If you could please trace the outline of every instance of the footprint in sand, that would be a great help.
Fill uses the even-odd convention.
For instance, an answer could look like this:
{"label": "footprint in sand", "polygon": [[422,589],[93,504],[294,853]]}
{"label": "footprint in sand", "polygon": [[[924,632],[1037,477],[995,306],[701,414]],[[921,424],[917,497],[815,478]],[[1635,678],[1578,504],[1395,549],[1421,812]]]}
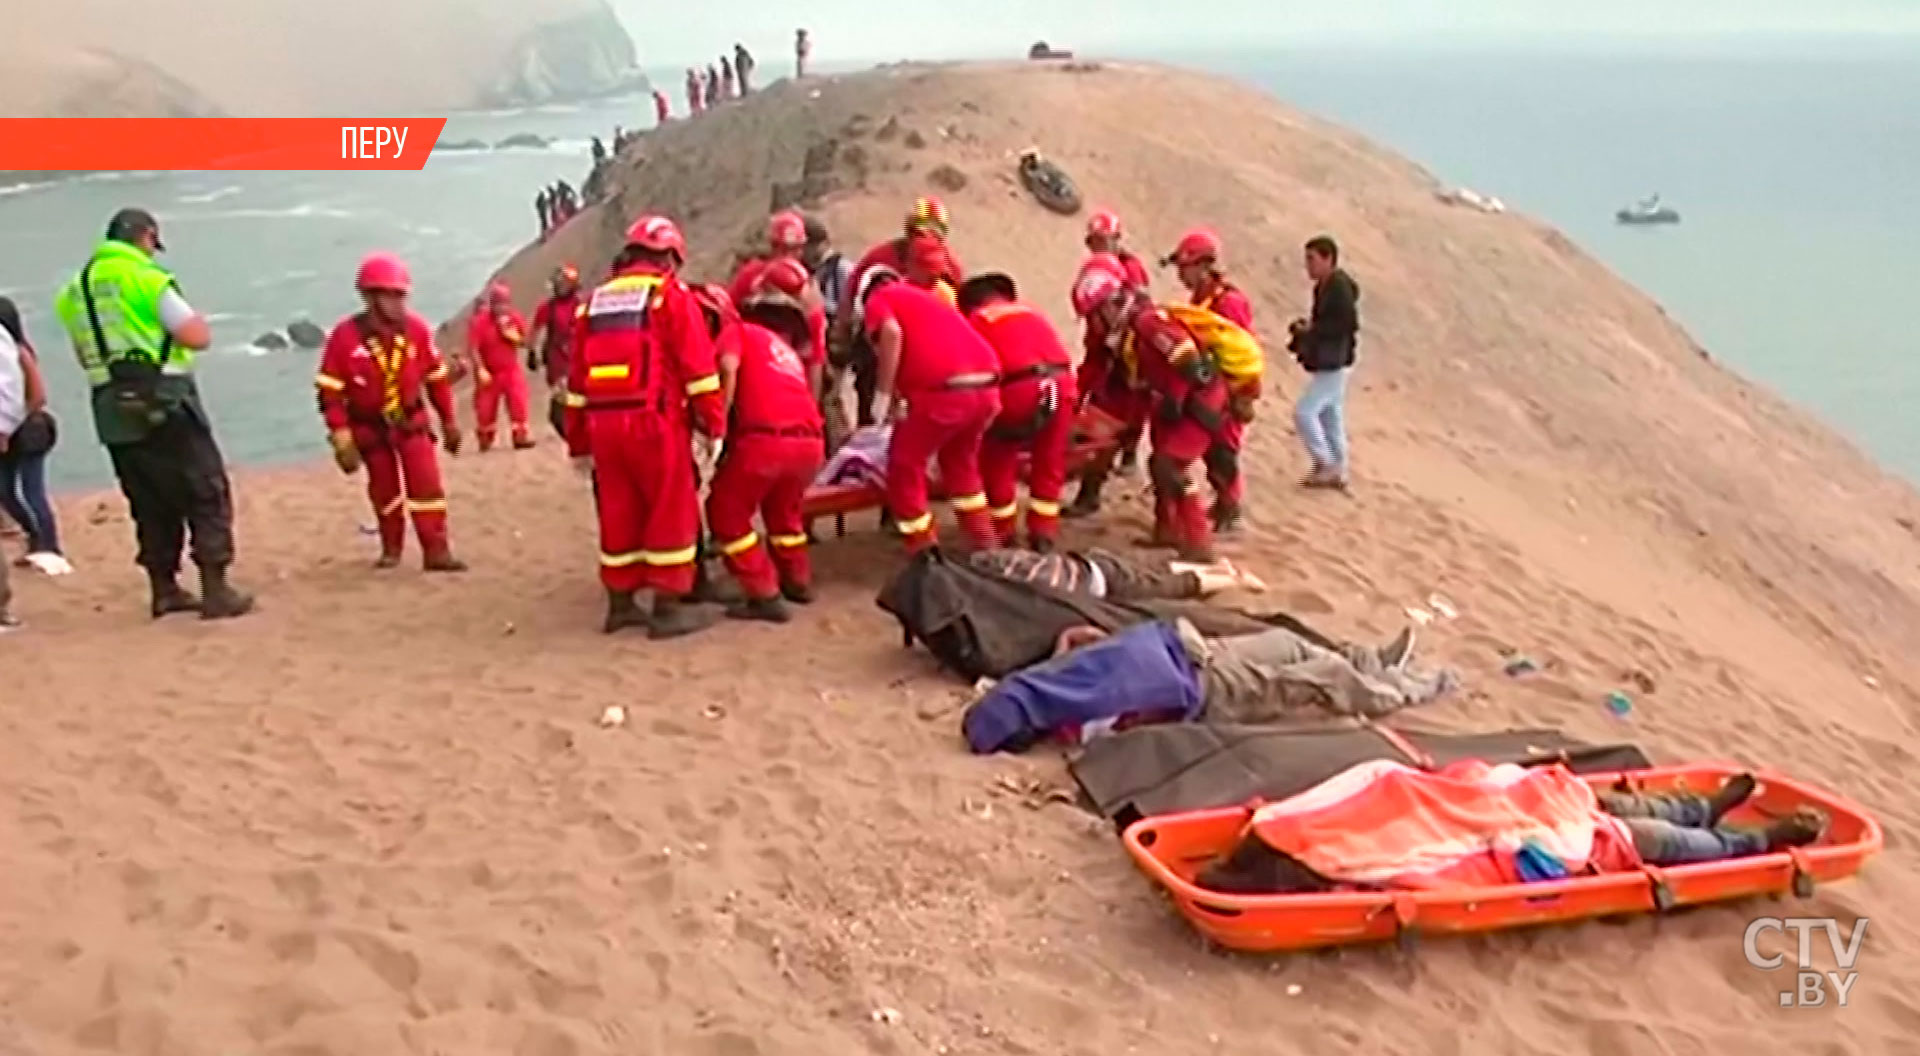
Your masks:
{"label": "footprint in sand", "polygon": [[335,936],[377,976],[390,987],[401,994],[409,993],[419,982],[420,966],[416,956],[371,933],[340,931]]}

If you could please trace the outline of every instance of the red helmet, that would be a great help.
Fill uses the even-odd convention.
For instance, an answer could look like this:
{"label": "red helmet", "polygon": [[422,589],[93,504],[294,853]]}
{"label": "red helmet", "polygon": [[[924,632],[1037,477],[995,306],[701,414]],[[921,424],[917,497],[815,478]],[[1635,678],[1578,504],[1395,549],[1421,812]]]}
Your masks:
{"label": "red helmet", "polygon": [[1120,217],[1115,211],[1102,208],[1094,211],[1089,217],[1086,229],[1086,238],[1116,239],[1122,236],[1122,226]]}
{"label": "red helmet", "polygon": [[489,303],[502,303],[510,301],[512,296],[510,287],[506,283],[500,282],[492,283],[487,292]]}
{"label": "red helmet", "polygon": [[554,280],[575,283],[579,282],[579,272],[576,266],[569,264],[564,264],[555,270]]}
{"label": "red helmet", "polygon": [[936,197],[928,195],[917,198],[905,219],[905,230],[909,236],[925,232],[944,240],[949,230],[949,214],[943,202]]}
{"label": "red helmet", "polygon": [[356,277],[356,289],[365,292],[381,291],[405,294],[410,291],[410,273],[403,261],[395,254],[384,252],[376,252],[365,256],[359,266]]}
{"label": "red helmet", "polygon": [[739,322],[737,309],[725,287],[715,283],[689,284],[689,289],[699,306],[706,321],[710,337],[718,338],[728,325]]}
{"label": "red helmet", "polygon": [[1209,228],[1195,228],[1183,235],[1166,261],[1180,266],[1217,261],[1224,254],[1220,238]]}
{"label": "red helmet", "polygon": [[780,258],[769,262],[761,274],[761,283],[767,288],[794,298],[801,298],[804,294],[810,277],[804,265],[792,258]]}
{"label": "red helmet", "polygon": [[625,245],[653,251],[673,254],[677,259],[684,260],[686,253],[685,241],[681,231],[673,221],[663,216],[648,214],[637,218],[628,229],[625,239]]}
{"label": "red helmet", "polygon": [[1076,314],[1083,319],[1089,316],[1126,287],[1124,268],[1116,258],[1109,254],[1097,254],[1087,260],[1072,288],[1071,301]]}
{"label": "red helmet", "polygon": [[768,238],[771,248],[776,251],[800,249],[806,245],[806,232],[805,219],[801,214],[791,211],[784,211],[771,216],[768,227]]}

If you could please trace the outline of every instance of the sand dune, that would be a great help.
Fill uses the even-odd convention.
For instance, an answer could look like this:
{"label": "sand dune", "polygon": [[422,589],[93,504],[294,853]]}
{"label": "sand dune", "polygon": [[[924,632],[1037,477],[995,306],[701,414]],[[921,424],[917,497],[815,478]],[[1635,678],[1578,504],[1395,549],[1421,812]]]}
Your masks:
{"label": "sand dune", "polygon": [[[682,217],[705,270],[763,220],[772,184],[802,182],[809,148],[837,139],[837,162],[812,166],[821,208],[849,244],[882,236],[942,164],[967,179],[949,198],[958,252],[974,267],[1009,266],[1059,318],[1079,235],[1012,185],[1012,155],[1035,143],[1128,217],[1142,250],[1160,249],[1190,220],[1221,227],[1265,326],[1302,309],[1296,246],[1321,229],[1340,236],[1367,294],[1355,417],[1359,483],[1351,498],[1296,493],[1300,462],[1279,396],[1253,431],[1251,531],[1234,551],[1274,586],[1273,601],[1337,632],[1381,634],[1436,589],[1462,612],[1425,636],[1429,653],[1467,672],[1473,692],[1422,717],[1444,725],[1553,724],[1590,737],[1633,737],[1661,758],[1727,757],[1786,770],[1863,800],[1889,827],[1889,848],[1860,881],[1823,891],[1800,911],[1873,921],[1848,1010],[1778,1009],[1783,979],[1746,966],[1740,932],[1771,902],[1534,933],[1266,961],[1208,953],[1136,875],[1104,826],[1061,804],[1030,806],[1001,782],[1063,783],[1057,758],[968,758],[956,739],[959,698],[870,603],[892,551],[872,534],[822,547],[824,600],[788,629],[732,626],[671,646],[597,636],[590,501],[555,447],[453,462],[454,539],[476,570],[459,580],[372,574],[362,497],[324,467],[241,477],[243,572],[264,593],[262,614],[232,626],[145,623],[118,499],[75,497],[63,503],[81,576],[19,584],[29,632],[0,641],[14,683],[0,702],[0,1052],[684,1054],[1561,1053],[1901,1052],[1920,1028],[1920,972],[1898,954],[1920,940],[1902,912],[1916,896],[1913,709],[1920,694],[1920,499],[1823,427],[1713,363],[1656,307],[1543,226],[1441,205],[1426,174],[1368,144],[1230,84],[1166,71],[1113,67],[1085,74],[1021,67],[896,70],[794,86],[648,137],[627,161],[620,198],[505,269],[524,293],[562,256],[599,266],[626,217],[646,206]],[[1146,506],[1133,497],[1076,540],[1117,542],[1145,527]],[[1503,649],[1530,654],[1546,671],[1522,682],[1500,674]],[[628,727],[602,731],[594,719],[615,701],[631,709]],[[1601,703],[1617,687],[1636,698],[1624,723]]]}

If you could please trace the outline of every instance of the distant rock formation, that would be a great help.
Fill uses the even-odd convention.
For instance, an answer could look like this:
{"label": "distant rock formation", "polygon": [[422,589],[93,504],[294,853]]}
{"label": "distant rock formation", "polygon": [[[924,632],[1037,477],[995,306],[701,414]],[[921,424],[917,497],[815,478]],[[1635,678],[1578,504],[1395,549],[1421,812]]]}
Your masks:
{"label": "distant rock formation", "polygon": [[537,133],[516,133],[500,140],[493,146],[496,150],[521,149],[544,149],[551,145],[552,140]]}
{"label": "distant rock formation", "polygon": [[311,350],[318,349],[325,343],[326,333],[320,326],[309,320],[297,319],[288,325],[286,332],[289,339],[298,347]]}
{"label": "distant rock formation", "polygon": [[482,101],[485,106],[520,106],[648,89],[647,79],[637,70],[637,56],[633,43],[611,8],[602,4],[582,14],[538,26],[521,38]]}

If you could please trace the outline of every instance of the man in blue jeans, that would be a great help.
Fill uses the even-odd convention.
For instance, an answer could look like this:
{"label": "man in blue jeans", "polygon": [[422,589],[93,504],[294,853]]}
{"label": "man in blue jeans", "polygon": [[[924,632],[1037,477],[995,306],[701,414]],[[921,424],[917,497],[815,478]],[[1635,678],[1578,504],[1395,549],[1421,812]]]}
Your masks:
{"label": "man in blue jeans", "polygon": [[1345,414],[1347,381],[1356,360],[1359,286],[1338,264],[1338,248],[1333,239],[1322,234],[1305,243],[1305,268],[1314,285],[1310,317],[1290,323],[1290,350],[1311,378],[1295,407],[1297,429],[1312,462],[1311,472],[1301,483],[1304,487],[1345,489],[1350,479]]}
{"label": "man in blue jeans", "polygon": [[1680,793],[1640,794],[1618,790],[1598,794],[1600,808],[1623,822],[1641,859],[1651,865],[1682,865],[1755,855],[1814,842],[1823,834],[1827,820],[1817,812],[1805,808],[1757,827],[1721,825],[1722,818],[1749,798],[1757,786],[1752,774],[1740,774],[1730,779],[1712,795]]}

